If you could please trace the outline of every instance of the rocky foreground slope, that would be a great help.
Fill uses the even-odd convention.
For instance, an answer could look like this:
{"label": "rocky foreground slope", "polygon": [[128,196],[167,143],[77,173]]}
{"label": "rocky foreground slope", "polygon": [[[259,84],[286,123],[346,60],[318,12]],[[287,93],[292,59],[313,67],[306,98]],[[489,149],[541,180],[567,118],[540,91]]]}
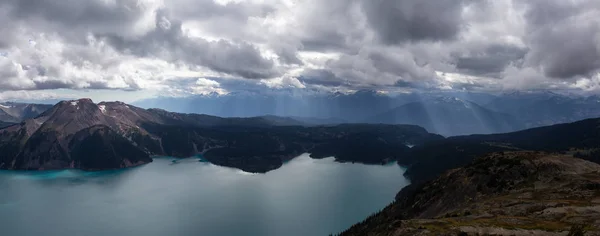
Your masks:
{"label": "rocky foreground slope", "polygon": [[198,154],[214,164],[238,168],[251,172],[265,172],[278,168],[287,160],[305,152],[311,152],[314,158],[335,156],[338,161],[347,161],[369,163],[386,163],[406,154],[409,149],[406,144],[422,144],[429,141],[442,139],[441,136],[428,133],[425,129],[416,126],[402,125],[347,125],[312,127],[297,126],[297,122],[283,118],[277,119],[270,117],[240,118],[225,118],[203,115],[174,113],[156,109],[144,109],[119,102],[104,102],[97,104],[88,99],[63,101],[36,117],[8,127],[0,129],[0,169],[37,170],[73,168],[92,170],[120,168],[140,165],[152,161],[151,156],[191,157]]}
{"label": "rocky foreground slope", "polygon": [[396,201],[383,210],[349,229],[340,235],[569,235],[600,235],[600,165],[566,155],[537,152],[508,152],[492,154],[477,159],[466,167],[449,171],[433,181],[403,189],[396,197]]}

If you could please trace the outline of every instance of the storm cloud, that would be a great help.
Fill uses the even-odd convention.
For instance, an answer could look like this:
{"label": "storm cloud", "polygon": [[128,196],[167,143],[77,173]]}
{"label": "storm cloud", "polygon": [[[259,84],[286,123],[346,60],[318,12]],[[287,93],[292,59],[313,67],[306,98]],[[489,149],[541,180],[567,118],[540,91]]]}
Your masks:
{"label": "storm cloud", "polygon": [[375,31],[380,39],[386,43],[400,43],[408,41],[415,41],[428,40],[432,41],[443,40],[449,40],[455,38],[466,24],[462,19],[463,0],[424,0],[420,1],[410,0],[363,0],[361,3],[370,27]]}
{"label": "storm cloud", "polygon": [[525,39],[532,51],[526,56],[528,65],[538,67],[548,77],[560,79],[567,79],[581,76],[586,77],[593,76],[600,68],[600,22],[598,18],[600,13],[600,2],[584,0],[572,1],[562,1],[554,0],[546,1],[534,0],[525,2],[527,23],[526,27],[527,33]]}
{"label": "storm cloud", "polygon": [[[0,92],[27,91],[49,94],[56,89],[145,91],[178,95],[215,92],[227,93],[250,89],[255,91],[287,88],[330,91],[366,89],[383,90],[408,89],[482,90],[489,91],[537,89],[600,91],[600,2],[593,0],[341,0],[320,1],[254,0],[227,1],[203,0],[88,0],[0,0],[0,69]],[[14,92],[13,94],[32,94],[28,92]]]}

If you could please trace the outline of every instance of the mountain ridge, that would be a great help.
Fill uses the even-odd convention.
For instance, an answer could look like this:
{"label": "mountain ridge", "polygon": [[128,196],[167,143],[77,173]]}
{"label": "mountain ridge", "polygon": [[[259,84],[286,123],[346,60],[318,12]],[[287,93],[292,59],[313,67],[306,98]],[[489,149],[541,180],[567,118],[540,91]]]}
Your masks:
{"label": "mountain ridge", "polygon": [[[182,98],[158,98],[139,101],[134,104],[147,108],[156,107],[184,113],[201,113],[223,117],[250,117],[270,115],[285,117],[298,117],[305,116],[320,119],[340,119],[348,123],[401,123],[425,126],[428,130],[449,136],[473,134],[507,132],[562,123],[567,123],[589,118],[600,117],[599,101],[597,96],[579,96],[537,91],[526,91],[498,94],[459,92],[395,93],[386,94],[375,91],[359,91],[351,93],[279,93],[257,94],[234,93],[215,96],[193,96]],[[447,108],[437,106],[435,101],[441,98],[460,99],[473,108],[471,112],[459,111],[456,116],[450,107],[459,107],[449,103]],[[447,116],[465,117],[470,122],[463,122],[457,118],[458,122],[446,122],[442,119],[432,123],[440,123],[432,125],[422,122]],[[405,109],[385,119],[375,119],[377,115],[390,113],[407,104],[413,104],[413,108]],[[441,115],[433,116],[425,112],[430,106]],[[413,120],[399,118],[415,116]],[[464,127],[454,128],[454,124],[460,124]],[[317,124],[331,123],[321,121]],[[414,106],[415,102],[423,105]]]}
{"label": "mountain ridge", "polygon": [[[224,118],[206,115],[177,113],[156,109],[143,109],[120,102],[103,102],[95,104],[90,98],[60,102],[36,117],[0,130],[0,169],[24,169],[28,170],[45,169],[76,168],[91,170],[129,167],[151,162],[151,156],[164,156],[187,157],[200,155],[214,164],[239,168],[245,171],[262,173],[278,168],[287,160],[305,152],[312,152],[315,158],[334,156],[340,161],[352,161],[368,163],[384,163],[396,159],[398,155],[405,155],[408,149],[404,143],[422,144],[428,140],[441,139],[439,135],[431,134],[421,127],[405,125],[367,125],[357,124],[329,126],[305,126],[291,118],[265,117],[241,118]],[[105,153],[111,165],[96,162],[99,158],[91,153],[87,156],[82,154],[81,145],[90,150],[112,149],[119,147],[116,151]],[[364,134],[374,139],[366,145],[348,145],[360,143]],[[120,150],[124,152],[132,155],[121,155]],[[363,155],[369,152],[375,156]]]}
{"label": "mountain ridge", "polygon": [[371,123],[406,124],[414,124],[424,127],[429,131],[433,133],[438,133],[447,136],[452,136],[464,134],[474,134],[497,133],[518,130],[525,127],[520,126],[514,117],[507,114],[492,111],[472,102],[452,97],[441,97],[426,101],[411,102],[382,113],[375,115],[364,121]]}

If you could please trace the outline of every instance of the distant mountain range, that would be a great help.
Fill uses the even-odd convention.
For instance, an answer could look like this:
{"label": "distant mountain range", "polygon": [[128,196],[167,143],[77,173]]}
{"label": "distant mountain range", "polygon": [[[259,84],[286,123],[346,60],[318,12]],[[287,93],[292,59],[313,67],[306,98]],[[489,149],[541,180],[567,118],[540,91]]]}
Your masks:
{"label": "distant mountain range", "polygon": [[34,118],[42,113],[52,107],[52,105],[40,104],[14,103],[16,102],[5,102],[0,104],[0,127],[20,122],[26,119]]}
{"label": "distant mountain range", "polygon": [[585,97],[573,96],[567,96],[549,92],[528,93],[520,92],[505,94],[484,105],[489,109],[509,114],[518,119],[525,127],[529,128],[577,121],[583,119],[600,117],[600,97],[596,96]]}
{"label": "distant mountain range", "polygon": [[[361,91],[351,94],[334,93],[320,94],[302,94],[286,93],[264,94],[235,93],[224,95],[211,94],[180,98],[156,98],[137,102],[133,104],[145,108],[160,108],[176,112],[206,114],[224,117],[251,117],[269,115],[288,117],[309,117],[323,119],[340,119],[350,122],[357,122],[371,115],[391,109],[405,103],[373,91]],[[407,97],[406,99],[413,100]]]}
{"label": "distant mountain range", "polygon": [[431,132],[449,136],[456,135],[479,133],[497,133],[513,131],[524,128],[513,116],[493,111],[472,102],[453,97],[439,97],[421,101],[409,103],[371,117],[365,120],[366,123],[405,124],[412,124],[422,126]]}
{"label": "distant mountain range", "polygon": [[600,117],[600,97],[569,96],[548,92],[519,92],[500,94],[490,94],[461,92],[413,93],[389,95],[373,91],[360,91],[350,94],[335,93],[299,94],[291,93],[259,94],[236,93],[224,95],[203,95],[181,98],[157,98],[140,101],[133,104],[147,108],[157,108],[186,113],[199,113],[225,117],[249,117],[269,115],[285,117],[308,117],[318,120],[330,120],[323,123],[368,123],[409,124],[423,126],[429,131],[447,136],[470,134],[484,134],[515,131],[522,129],[576,121],[588,118]]}
{"label": "distant mountain range", "polygon": [[[388,95],[373,91],[359,91],[351,94],[334,93],[302,94],[287,93],[261,94],[238,93],[223,95],[213,94],[179,98],[156,98],[138,102],[134,105],[151,109],[162,109],[173,112],[206,114],[206,117],[250,118],[273,124],[312,126],[351,123],[391,124],[404,124],[417,125],[425,128],[430,132],[447,136],[500,133],[555,124],[572,122],[583,119],[600,117],[600,97],[596,96],[586,97],[570,96],[549,92],[516,92],[496,95],[477,93],[437,93]],[[50,105],[18,103],[0,103],[0,128],[35,117],[53,106]],[[226,122],[235,122],[236,119],[230,119]]]}

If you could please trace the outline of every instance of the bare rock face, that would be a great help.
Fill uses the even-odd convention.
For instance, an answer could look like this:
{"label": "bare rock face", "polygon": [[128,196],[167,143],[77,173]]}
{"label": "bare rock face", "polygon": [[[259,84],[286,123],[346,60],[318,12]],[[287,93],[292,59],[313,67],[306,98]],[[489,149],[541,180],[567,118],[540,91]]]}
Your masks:
{"label": "bare rock face", "polygon": [[576,158],[563,155],[533,152],[509,152],[488,155],[463,168],[452,170],[434,180],[419,186],[410,186],[399,193],[395,202],[380,212],[347,230],[341,235],[566,235],[587,230],[589,235],[597,235],[600,231],[600,165]]}

